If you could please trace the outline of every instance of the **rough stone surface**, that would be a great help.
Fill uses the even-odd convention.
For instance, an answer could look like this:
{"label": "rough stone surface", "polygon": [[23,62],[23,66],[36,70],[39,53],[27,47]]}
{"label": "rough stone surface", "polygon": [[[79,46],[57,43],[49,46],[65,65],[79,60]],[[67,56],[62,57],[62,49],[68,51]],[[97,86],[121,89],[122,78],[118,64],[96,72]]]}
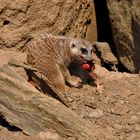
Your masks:
{"label": "rough stone surface", "polygon": [[39,1],[33,0],[19,0],[21,1],[16,0],[12,1],[0,0],[0,47],[8,48],[21,49],[24,47],[25,43],[27,43],[29,39],[41,33],[48,32],[48,33],[64,35],[68,35],[74,37],[80,37],[88,39],[86,40],[92,41],[96,40],[97,36],[96,29],[96,23],[94,9],[94,5],[92,0],[72,0],[74,1],[68,0],[37,0]]}
{"label": "rough stone surface", "polygon": [[[99,42],[95,41],[93,44],[93,45],[97,52],[96,53],[96,54],[100,53],[100,57],[99,55],[101,62],[102,60],[102,65],[105,64],[107,64],[112,70],[117,71],[116,65],[118,64],[118,61],[114,54],[113,54],[109,45],[107,42]],[[96,57],[95,60],[96,61],[97,61]]]}
{"label": "rough stone surface", "polygon": [[95,109],[97,110],[93,110],[89,113],[89,117],[92,118],[99,118],[103,116],[103,111],[99,109]]}
{"label": "rough stone surface", "polygon": [[134,0],[130,1],[126,0],[112,1],[114,0],[108,0],[107,3],[109,11],[110,20],[112,27],[113,37],[115,42],[118,55],[121,62],[127,69],[133,73],[138,73],[140,69],[140,54],[139,56],[140,50],[140,8],[140,1],[138,0]]}
{"label": "rough stone surface", "polygon": [[[2,66],[7,64],[14,59],[15,59],[22,62],[26,62],[26,54],[24,53],[13,51],[8,51],[10,50],[3,51],[5,50],[0,49],[0,67],[2,67]],[[25,78],[27,81],[28,79],[28,77],[24,69],[19,67],[20,68],[14,67],[11,68],[21,76]]]}

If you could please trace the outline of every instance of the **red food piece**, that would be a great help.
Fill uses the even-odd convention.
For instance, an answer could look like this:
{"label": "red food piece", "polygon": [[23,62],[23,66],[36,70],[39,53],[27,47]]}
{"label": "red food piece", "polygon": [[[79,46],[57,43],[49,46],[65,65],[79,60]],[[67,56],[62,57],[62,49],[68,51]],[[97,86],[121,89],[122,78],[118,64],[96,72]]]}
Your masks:
{"label": "red food piece", "polygon": [[90,70],[91,68],[92,67],[88,64],[86,63],[82,65],[82,69],[86,70]]}

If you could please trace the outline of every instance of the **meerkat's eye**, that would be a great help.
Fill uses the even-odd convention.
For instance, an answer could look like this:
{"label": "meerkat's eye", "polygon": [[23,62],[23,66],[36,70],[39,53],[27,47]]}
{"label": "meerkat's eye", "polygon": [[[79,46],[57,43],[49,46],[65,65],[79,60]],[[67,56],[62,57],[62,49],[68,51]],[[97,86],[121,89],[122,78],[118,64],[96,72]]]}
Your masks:
{"label": "meerkat's eye", "polygon": [[89,51],[85,48],[81,48],[80,51],[81,49],[82,54],[87,54],[88,52]]}
{"label": "meerkat's eye", "polygon": [[77,47],[75,45],[75,44],[72,43],[71,48]]}

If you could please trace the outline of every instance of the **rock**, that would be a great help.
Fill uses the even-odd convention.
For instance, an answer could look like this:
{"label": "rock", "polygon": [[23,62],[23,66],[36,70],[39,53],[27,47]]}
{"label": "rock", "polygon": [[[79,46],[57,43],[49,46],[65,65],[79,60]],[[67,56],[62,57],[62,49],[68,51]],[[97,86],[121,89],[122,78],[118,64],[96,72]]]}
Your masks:
{"label": "rock", "polygon": [[[31,136],[31,135],[35,135],[41,132],[41,137],[43,138],[47,136],[48,136],[54,139],[54,135],[56,139],[57,137],[58,139],[58,135],[65,137],[72,136],[82,140],[82,139],[86,139],[93,140],[94,137],[97,137],[98,134],[102,133],[101,129],[91,131],[92,127],[90,123],[85,120],[78,117],[78,115],[58,101],[57,100],[43,94],[42,94],[36,89],[28,83],[25,79],[20,76],[15,72],[9,67],[9,66],[5,65],[4,66],[0,68],[0,111],[1,117],[8,122],[8,124],[15,126],[21,130],[24,133]],[[48,128],[50,130],[54,130],[54,132],[46,132]]]}
{"label": "rock", "polygon": [[[26,62],[26,54],[24,53],[19,52],[15,51],[4,50],[0,49],[0,60],[3,60],[1,61],[0,62],[0,67],[4,65],[9,63],[9,61],[13,61],[11,60],[16,59],[22,62]],[[11,68],[21,76],[27,80],[28,80],[28,78],[27,74],[23,68],[17,67],[19,68],[15,67],[13,67]]]}
{"label": "rock", "polygon": [[127,140],[136,140],[135,137],[137,136],[134,134],[132,134],[125,139]]}
{"label": "rock", "polygon": [[113,127],[115,129],[118,131],[121,131],[122,129],[122,125],[118,124],[114,124]]}
{"label": "rock", "polygon": [[117,71],[116,65],[118,64],[118,60],[117,59],[112,52],[110,47],[108,43],[106,42],[99,42],[95,41],[94,44],[93,44],[96,49],[97,49],[101,56],[100,56],[102,61],[104,62],[102,63],[108,64],[112,70]]}
{"label": "rock", "polygon": [[97,104],[93,102],[85,102],[85,105],[91,108],[96,109],[97,108]]}
{"label": "rock", "polygon": [[65,35],[73,37],[80,37],[85,38],[88,40],[92,42],[96,40],[97,40],[96,21],[95,13],[94,8],[94,4],[92,0],[86,0],[81,2],[81,0],[74,1],[68,0],[52,0],[40,0],[36,1],[24,0],[20,0],[20,3],[18,0],[10,1],[6,1],[0,0],[0,47],[15,47],[15,49],[22,49],[25,44],[29,41],[29,39],[41,33],[47,32],[49,33],[56,34]]}
{"label": "rock", "polygon": [[129,113],[130,108],[129,108],[125,105],[119,104],[121,103],[116,103],[114,108],[112,110],[111,108],[111,113],[114,114],[119,115],[123,115],[127,113],[128,111]]}
{"label": "rock", "polygon": [[70,97],[67,97],[68,102],[73,102],[73,98],[69,96]]}
{"label": "rock", "polygon": [[42,140],[47,140],[45,139],[50,140],[60,140],[60,136],[56,133],[52,132],[41,132],[40,131],[39,136]]}
{"label": "rock", "polygon": [[124,132],[127,133],[131,133],[132,131],[132,127],[128,125],[127,124],[124,128]]}
{"label": "rock", "polygon": [[133,127],[134,131],[136,132],[140,132],[140,125],[139,124],[135,124]]}
{"label": "rock", "polygon": [[76,138],[70,137],[68,138],[65,139],[64,137],[64,140],[76,140]]}
{"label": "rock", "polygon": [[108,8],[109,12],[110,21],[112,28],[112,32],[118,55],[119,59],[124,66],[131,72],[134,73],[138,73],[140,69],[140,54],[139,56],[140,48],[140,11],[139,4],[140,6],[140,1],[136,0],[128,1],[127,0],[117,1],[108,0],[107,3]]}
{"label": "rock", "polygon": [[76,110],[78,108],[77,103],[74,102],[71,107],[72,110]]}
{"label": "rock", "polygon": [[139,116],[132,116],[130,120],[129,119],[129,124],[132,125],[136,124],[136,123],[140,124],[140,120]]}
{"label": "rock", "polygon": [[1,59],[0,63],[0,67],[4,65],[5,64],[6,64],[12,59],[16,59],[23,62],[23,61],[26,62],[26,54],[24,53],[19,52],[15,51],[11,51],[5,50],[0,49],[0,61]]}
{"label": "rock", "polygon": [[87,106],[91,108],[96,109],[97,108],[97,104],[95,102],[95,97],[93,97],[87,96],[85,99],[85,106]]}
{"label": "rock", "polygon": [[140,140],[140,134],[132,134],[130,135],[124,139],[128,140]]}
{"label": "rock", "polygon": [[93,118],[99,118],[103,116],[104,115],[103,111],[99,109],[94,109],[96,110],[92,110],[88,115],[88,117]]}

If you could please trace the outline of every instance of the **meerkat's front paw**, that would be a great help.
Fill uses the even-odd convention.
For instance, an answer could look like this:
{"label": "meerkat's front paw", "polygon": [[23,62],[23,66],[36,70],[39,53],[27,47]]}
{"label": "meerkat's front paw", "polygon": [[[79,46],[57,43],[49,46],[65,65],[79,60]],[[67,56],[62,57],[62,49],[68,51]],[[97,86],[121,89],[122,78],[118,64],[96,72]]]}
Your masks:
{"label": "meerkat's front paw", "polygon": [[67,83],[72,87],[76,87],[77,88],[82,87],[82,82],[79,78],[73,77],[71,77],[71,78],[67,80]]}

